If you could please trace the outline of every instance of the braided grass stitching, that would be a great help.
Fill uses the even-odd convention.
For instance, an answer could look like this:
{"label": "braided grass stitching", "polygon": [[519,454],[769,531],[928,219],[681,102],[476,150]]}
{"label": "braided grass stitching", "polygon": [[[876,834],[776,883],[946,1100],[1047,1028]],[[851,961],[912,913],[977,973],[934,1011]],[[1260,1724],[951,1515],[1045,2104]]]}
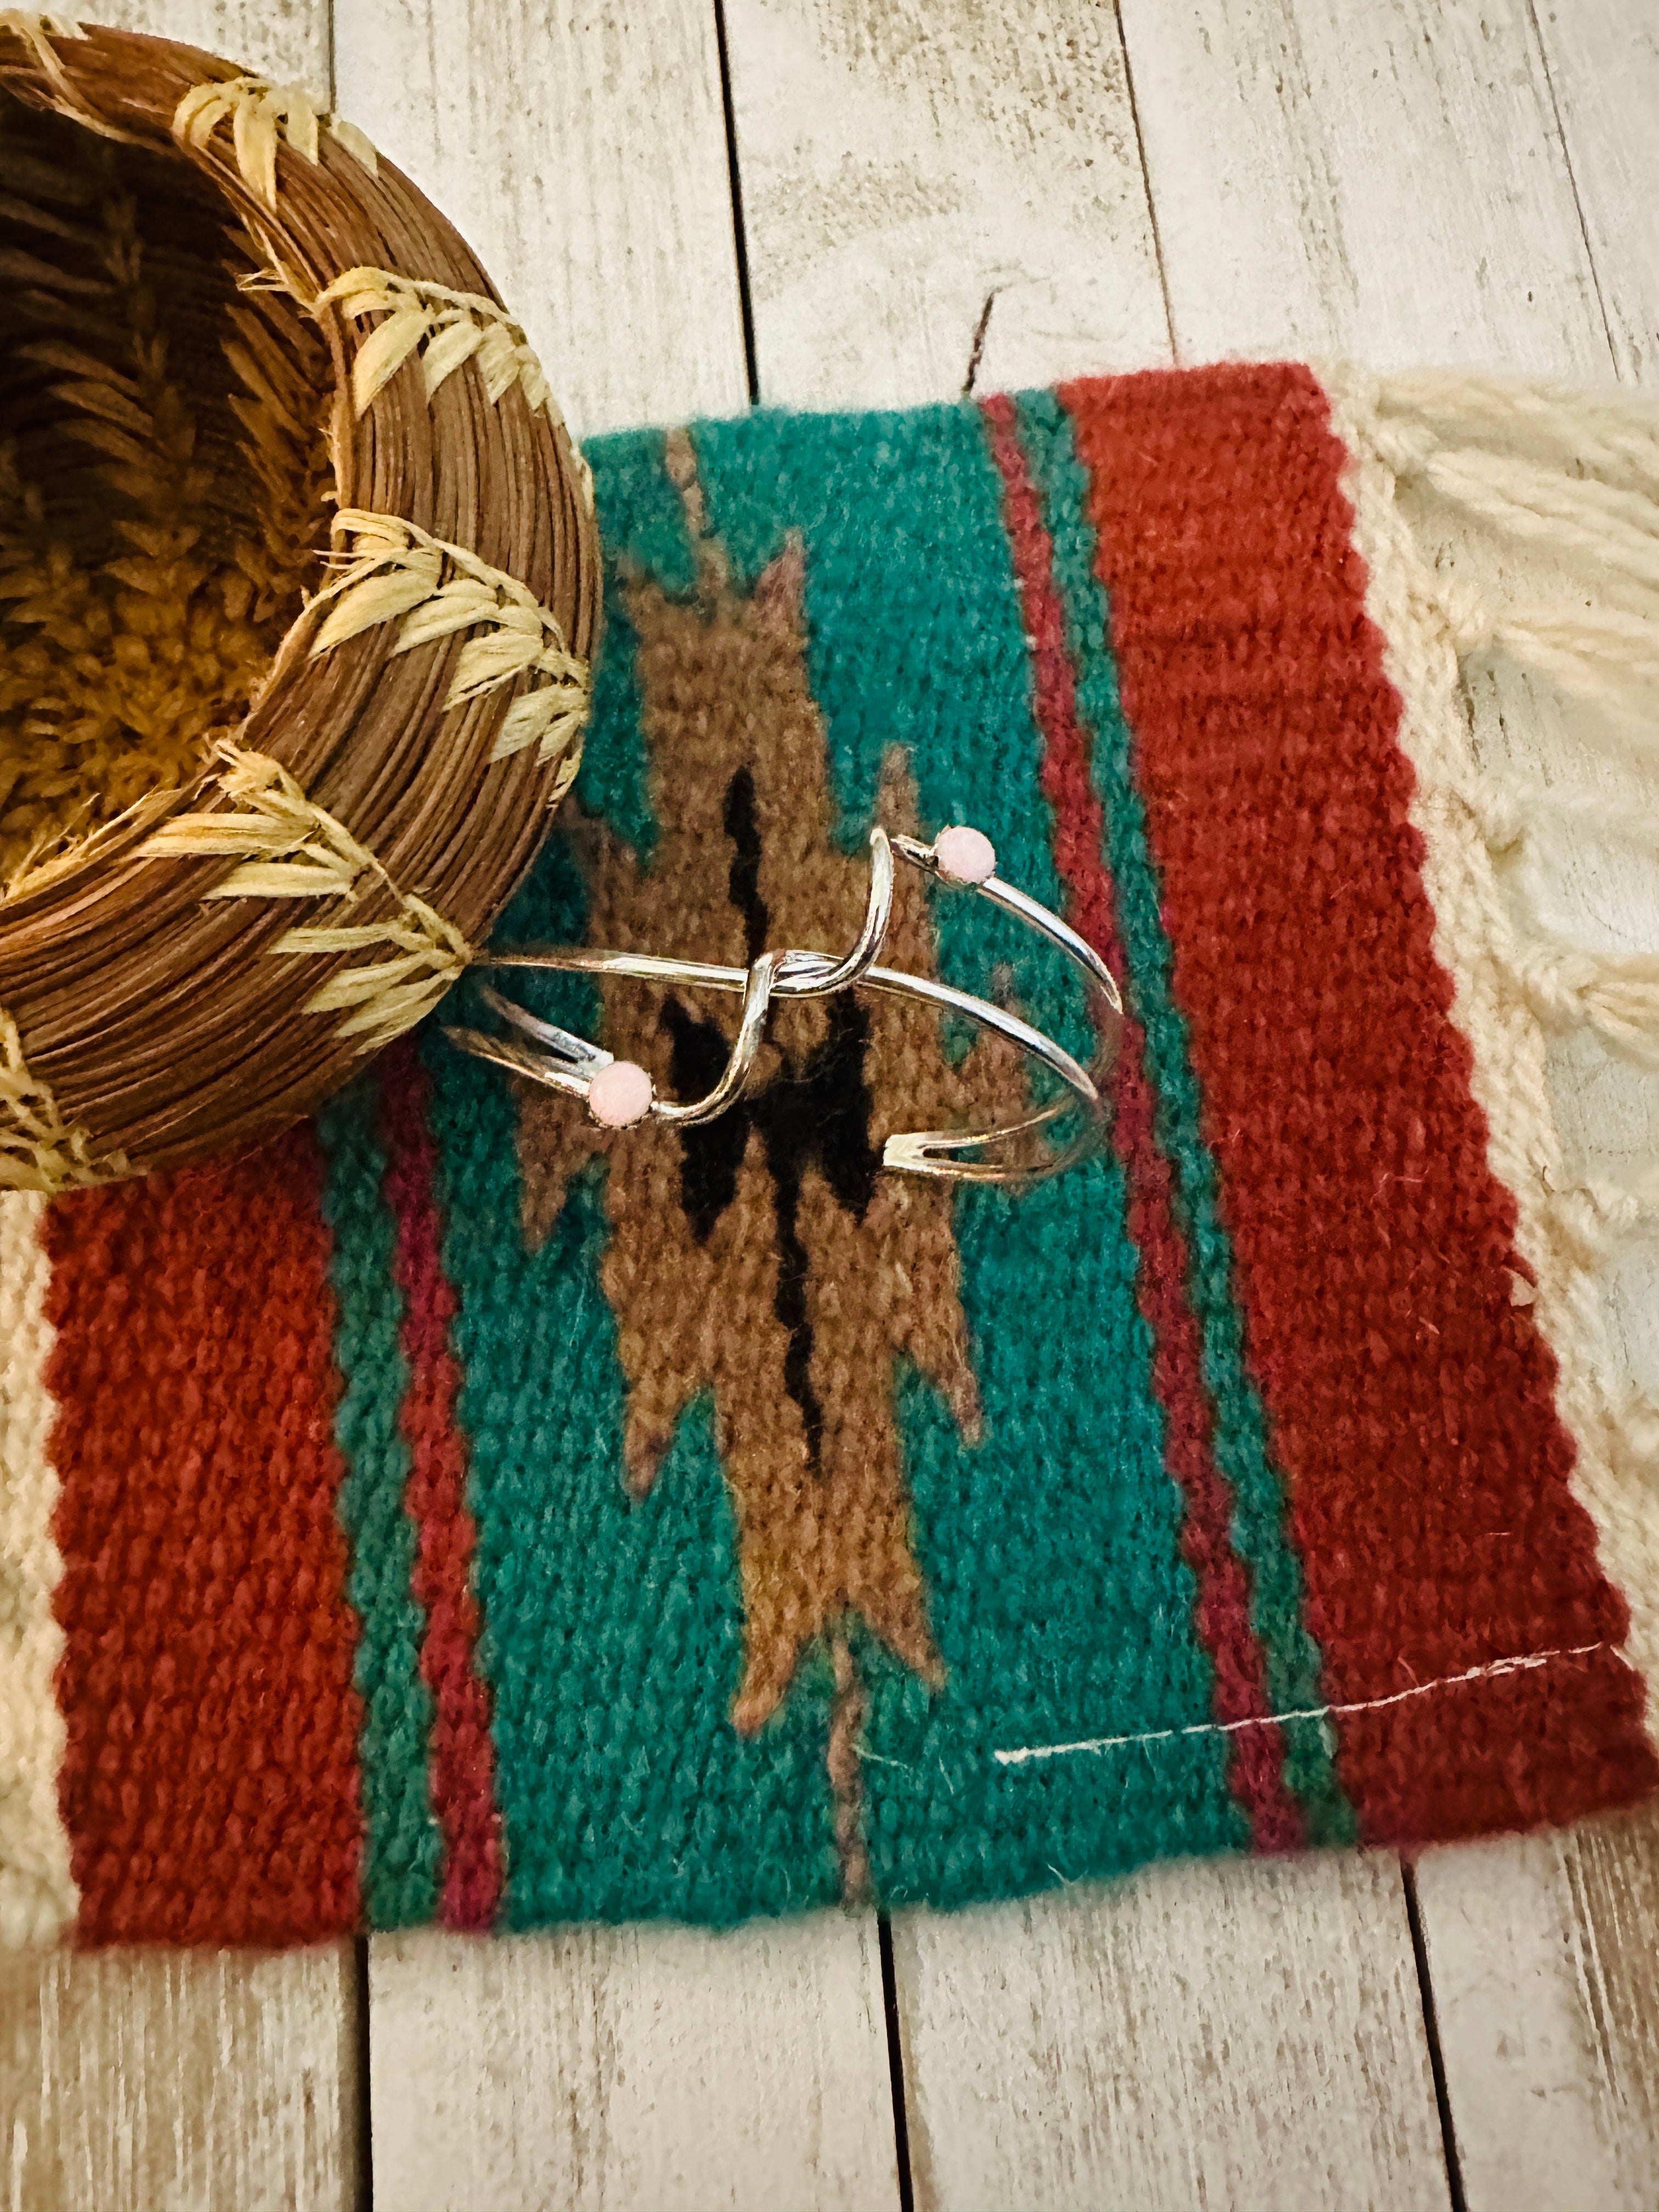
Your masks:
{"label": "braided grass stitching", "polygon": [[310,799],[293,776],[275,760],[225,742],[217,749],[226,765],[216,787],[241,810],[182,816],[162,824],[139,849],[143,856],[161,859],[234,857],[240,864],[205,894],[209,897],[336,897],[350,904],[374,882],[385,885],[398,901],[398,913],[382,923],[290,927],[268,948],[271,955],[372,954],[389,947],[396,957],[355,962],[342,968],[302,1004],[307,1013],[344,1012],[336,1035],[357,1038],[359,1053],[375,1052],[420,1019],[459,978],[471,957],[471,948],[459,929],[418,897],[400,891],[382,864],[337,818]]}
{"label": "braided grass stitching", "polygon": [[228,118],[232,122],[234,157],[243,180],[273,213],[277,208],[276,148],[282,141],[314,167],[319,159],[319,131],[322,127],[372,175],[378,175],[378,157],[371,141],[356,127],[319,106],[304,88],[274,84],[254,76],[240,76],[194,86],[179,101],[172,123],[174,138],[181,146],[205,151],[218,125]]}
{"label": "braided grass stitching", "polygon": [[313,658],[378,623],[404,617],[393,653],[400,653],[469,629],[480,631],[463,647],[444,706],[452,709],[527,674],[540,679],[513,702],[495,739],[490,758],[499,762],[533,745],[544,766],[577,746],[589,715],[589,666],[568,651],[559,622],[520,582],[484,562],[466,549],[438,539],[400,518],[346,508],[337,517],[337,530],[355,538],[356,547],[337,580],[319,596],[316,604],[334,603],[311,648]]}

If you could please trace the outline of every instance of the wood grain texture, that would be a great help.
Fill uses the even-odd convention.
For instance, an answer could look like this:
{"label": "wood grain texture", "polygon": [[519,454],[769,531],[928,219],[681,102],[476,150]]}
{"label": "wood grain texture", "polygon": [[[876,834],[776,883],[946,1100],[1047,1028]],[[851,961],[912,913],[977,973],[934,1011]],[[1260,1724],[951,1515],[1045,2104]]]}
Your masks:
{"label": "wood grain texture", "polygon": [[1606,377],[1607,349],[1595,283],[1527,0],[1122,0],[1121,11],[1180,358],[1343,353],[1379,366],[1482,361],[1506,368]]}
{"label": "wood grain texture", "polygon": [[585,433],[635,422],[682,420],[688,413],[741,410],[747,392],[715,25],[708,0],[615,0],[592,8],[568,0],[335,0],[336,101],[455,222],[526,329],[573,427]]}
{"label": "wood grain texture", "polygon": [[346,2212],[359,2202],[355,1979],[349,1945],[299,1953],[117,1952],[0,1960],[0,2199],[8,2212],[247,2212],[277,2205],[304,2212]]}
{"label": "wood grain texture", "polygon": [[542,2212],[542,2208],[683,2208],[690,2212],[763,2212],[786,2204],[868,2212],[898,2203],[893,2123],[874,1920],[823,1913],[805,1923],[755,1925],[726,1935],[671,1927],[590,1928],[485,1942],[425,1930],[374,1941],[371,1954],[375,2202],[428,2212]]}
{"label": "wood grain texture", "polygon": [[1632,381],[1659,382],[1659,264],[1655,262],[1651,216],[1659,130],[1659,12],[1630,0],[1534,0],[1537,27],[1559,118],[1609,343],[1620,376]]}
{"label": "wood grain texture", "polygon": [[1659,2197],[1659,1979],[1654,1942],[1659,1926],[1659,1815],[1650,1810],[1625,1820],[1586,1825],[1573,1832],[1425,1853],[1416,1875],[1463,2178],[1469,2212],[1513,2212],[1516,2206],[1598,2208],[1598,2212],[1646,2212]]}
{"label": "wood grain texture", "polygon": [[1320,1856],[1287,1863],[1211,1863],[1158,1868],[1113,1891],[1079,1891],[949,1918],[916,1911],[895,1918],[894,1940],[915,2203],[921,2212],[1000,2204],[1022,2207],[1243,2205],[1255,2212],[1444,2207],[1447,2184],[1399,1869],[1392,1856]]}
{"label": "wood grain texture", "polygon": [[1133,368],[1167,360],[1169,338],[1121,46],[1111,9],[1093,0],[935,0],[921,9],[878,0],[726,0],[726,15],[761,393],[769,403],[865,407],[929,400],[963,390],[973,361],[978,389],[1034,386],[1081,368]]}
{"label": "wood grain texture", "polygon": [[94,9],[76,12],[80,21],[104,23],[191,44],[246,64],[249,69],[278,82],[294,82],[322,94],[329,89],[330,41],[327,0],[98,0]]}

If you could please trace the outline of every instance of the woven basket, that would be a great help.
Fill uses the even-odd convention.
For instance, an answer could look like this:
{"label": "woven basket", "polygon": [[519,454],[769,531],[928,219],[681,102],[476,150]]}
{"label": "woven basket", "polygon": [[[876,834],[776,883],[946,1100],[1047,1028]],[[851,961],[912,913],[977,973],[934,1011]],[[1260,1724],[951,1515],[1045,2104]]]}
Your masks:
{"label": "woven basket", "polygon": [[292,88],[270,86],[189,46],[0,11],[0,261],[4,398],[0,422],[0,1184],[52,1190],[181,1163],[303,1115],[443,994],[532,861],[579,761],[601,588],[590,483],[528,346],[453,228],[362,137]]}

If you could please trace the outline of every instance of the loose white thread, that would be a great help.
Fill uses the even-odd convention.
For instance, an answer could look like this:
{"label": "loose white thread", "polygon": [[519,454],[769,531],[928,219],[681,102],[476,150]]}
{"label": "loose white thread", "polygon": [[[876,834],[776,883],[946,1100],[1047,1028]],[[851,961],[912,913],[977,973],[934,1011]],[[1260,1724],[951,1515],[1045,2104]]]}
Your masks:
{"label": "loose white thread", "polygon": [[1078,1753],[1099,1753],[1114,1748],[1200,1735],[1237,1733],[1249,1729],[1344,1716],[1395,1705],[1446,1687],[1538,1668],[1554,1661],[1585,1656],[1610,1647],[1601,1642],[1504,1659],[1415,1686],[1384,1697],[1255,1717],[1225,1723],[1210,1723],[1052,1745],[994,1750],[992,1756],[1000,1765],[1014,1765]]}

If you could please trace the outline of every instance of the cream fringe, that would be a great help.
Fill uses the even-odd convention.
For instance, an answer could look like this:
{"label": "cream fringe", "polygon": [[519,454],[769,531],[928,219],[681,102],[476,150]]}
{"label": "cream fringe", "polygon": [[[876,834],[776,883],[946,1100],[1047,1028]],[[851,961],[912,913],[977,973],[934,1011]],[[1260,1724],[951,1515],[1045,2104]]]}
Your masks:
{"label": "cream fringe", "polygon": [[378,175],[378,158],[373,144],[359,129],[325,110],[301,87],[272,84],[252,75],[197,85],[183,96],[174,113],[172,133],[179,145],[204,151],[218,125],[228,118],[232,123],[234,158],[243,180],[273,213],[277,208],[276,149],[280,140],[314,167],[319,159],[319,127],[325,125],[330,136],[373,175]]}
{"label": "cream fringe", "polygon": [[0,1949],[52,1943],[72,1923],[79,1903],[57,1789],[67,1736],[54,1692],[64,1639],[52,1606],[63,1565],[51,1532],[58,1486],[46,1446],[56,1407],[45,1383],[53,1333],[44,1310],[51,1268],[38,1237],[46,1198],[15,1193],[0,1195],[0,1557],[5,1579],[0,1586]]}
{"label": "cream fringe", "polygon": [[1377,378],[1369,387],[1372,451],[1399,478],[1430,493],[1448,515],[1481,529],[1500,545],[1506,540],[1544,551],[1587,586],[1568,604],[1487,607],[1467,584],[1448,579],[1442,594],[1447,620],[1461,658],[1504,653],[1619,723],[1634,723],[1644,739],[1638,750],[1652,758],[1656,701],[1649,689],[1659,679],[1659,404],[1465,374],[1421,372]]}
{"label": "cream fringe", "polygon": [[[1605,811],[1600,798],[1552,791],[1554,817],[1530,817],[1527,792],[1481,773],[1472,752],[1461,666],[1478,653],[1506,652],[1596,711],[1599,739],[1639,724],[1644,688],[1659,671],[1659,411],[1640,404],[1457,374],[1370,378],[1345,368],[1325,375],[1335,427],[1352,459],[1346,489],[1355,508],[1354,542],[1368,568],[1367,608],[1386,641],[1386,668],[1403,702],[1401,740],[1417,772],[1412,817],[1425,838],[1424,876],[1437,919],[1436,951],[1456,986],[1452,1015],[1474,1049],[1474,1089],[1488,1121],[1490,1164],[1519,1204],[1517,1247],[1535,1281],[1515,1281],[1516,1302],[1531,1304],[1558,1363],[1557,1404],[1578,1446],[1575,1484],[1598,1529],[1603,1567],[1631,1607],[1628,1657],[1659,1689],[1659,1408],[1617,1380],[1599,1276],[1611,1249],[1659,1220],[1659,1173],[1634,1186],[1571,1182],[1546,1084],[1546,1030],[1581,1026],[1643,1066],[1659,1066],[1659,954],[1608,958],[1520,929],[1498,886],[1493,854],[1524,843],[1565,852],[1567,825]],[[1510,544],[1543,545],[1589,587],[1562,605],[1479,607],[1466,587],[1434,574],[1396,495],[1402,483],[1447,516]],[[1659,1700],[1650,1695],[1649,1727],[1659,1737]],[[1636,838],[1650,842],[1651,812]]]}
{"label": "cream fringe", "polygon": [[[1540,550],[1580,586],[1558,605],[1490,605],[1463,579],[1438,579],[1444,623],[1461,663],[1503,654],[1587,708],[1580,732],[1638,763],[1650,782],[1659,770],[1659,405],[1477,375],[1420,372],[1379,378],[1372,387],[1371,448],[1376,458],[1450,520],[1480,530],[1494,545]],[[1506,954],[1513,980],[1540,1020],[1556,1031],[1587,1024],[1613,1049],[1645,1067],[1659,1069],[1659,955],[1596,956],[1550,939],[1542,930]],[[1554,792],[1534,825],[1518,818],[1513,827],[1537,860],[1547,843],[1564,852],[1563,814],[1583,827],[1606,809],[1592,793]],[[1637,841],[1652,842],[1656,811],[1651,803],[1633,819]]]}
{"label": "cream fringe", "polygon": [[268,948],[277,957],[393,952],[391,959],[370,959],[342,966],[302,1004],[304,1012],[344,1012],[335,1034],[356,1038],[359,1053],[377,1051],[423,1017],[459,979],[473,954],[462,933],[421,899],[398,891],[382,864],[335,817],[309,799],[289,771],[267,757],[224,742],[217,750],[226,763],[216,786],[240,811],[198,813],[167,820],[138,849],[141,856],[174,860],[208,856],[235,859],[239,864],[206,893],[207,897],[336,898],[351,904],[374,882],[391,890],[400,905],[398,916],[376,925],[290,927]]}

